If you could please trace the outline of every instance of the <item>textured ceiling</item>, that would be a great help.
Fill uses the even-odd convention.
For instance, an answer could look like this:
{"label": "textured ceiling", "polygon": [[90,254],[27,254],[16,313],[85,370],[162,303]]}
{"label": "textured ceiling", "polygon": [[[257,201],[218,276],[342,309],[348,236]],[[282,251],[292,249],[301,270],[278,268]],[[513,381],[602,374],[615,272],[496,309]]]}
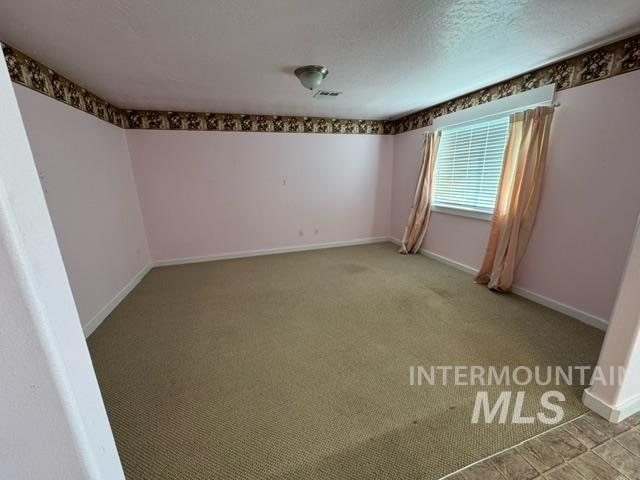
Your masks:
{"label": "textured ceiling", "polygon": [[[640,0],[444,0],[440,1],[396,0],[184,0],[0,0],[0,39],[41,61],[119,107],[147,109],[368,118],[390,118],[429,106],[522,73],[552,61],[640,31]],[[301,87],[292,72],[298,65],[323,64],[331,70],[322,88],[345,92],[336,99],[315,100],[310,92]]]}

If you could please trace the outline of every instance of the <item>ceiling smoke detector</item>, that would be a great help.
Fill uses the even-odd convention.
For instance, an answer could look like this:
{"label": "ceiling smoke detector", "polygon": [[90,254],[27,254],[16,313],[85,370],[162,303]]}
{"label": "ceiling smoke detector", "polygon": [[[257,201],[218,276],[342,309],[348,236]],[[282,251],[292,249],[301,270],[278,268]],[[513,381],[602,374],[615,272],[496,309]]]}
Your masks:
{"label": "ceiling smoke detector", "polygon": [[297,68],[294,73],[298,78],[303,86],[309,90],[313,90],[319,87],[322,82],[329,72],[327,68],[319,65],[310,65]]}

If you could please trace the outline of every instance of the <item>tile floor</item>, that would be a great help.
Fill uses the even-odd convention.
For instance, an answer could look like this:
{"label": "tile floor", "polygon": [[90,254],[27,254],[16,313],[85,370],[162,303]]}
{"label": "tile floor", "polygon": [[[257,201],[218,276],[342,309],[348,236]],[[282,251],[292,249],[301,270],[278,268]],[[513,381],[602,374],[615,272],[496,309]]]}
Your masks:
{"label": "tile floor", "polygon": [[640,480],[640,413],[633,416],[618,424],[612,424],[593,413],[588,413],[575,420],[498,455],[494,456],[446,478],[446,480]]}

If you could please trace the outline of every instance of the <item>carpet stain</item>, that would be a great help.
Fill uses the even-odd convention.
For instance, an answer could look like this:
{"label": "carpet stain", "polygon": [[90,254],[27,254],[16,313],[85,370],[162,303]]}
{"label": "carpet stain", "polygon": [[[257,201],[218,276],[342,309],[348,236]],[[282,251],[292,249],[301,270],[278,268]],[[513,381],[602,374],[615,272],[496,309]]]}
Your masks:
{"label": "carpet stain", "polygon": [[[473,277],[420,255],[398,255],[393,244],[377,244],[176,266],[154,268],[87,340],[127,480],[363,480],[367,479],[434,480],[549,429],[539,422],[525,425],[471,424],[471,417],[477,391],[486,389],[494,399],[504,387],[410,386],[409,367],[413,365],[512,365],[595,365],[604,334],[583,323],[513,295],[497,295],[473,282]],[[565,421],[584,413],[581,386],[563,386]],[[544,388],[524,386],[526,394],[522,415],[536,415]]]}
{"label": "carpet stain", "polygon": [[430,292],[431,291],[440,297],[444,299],[450,299],[454,296],[453,295],[449,290],[443,288],[435,287],[429,287]]}
{"label": "carpet stain", "polygon": [[346,273],[353,274],[358,274],[366,272],[371,270],[370,268],[364,265],[360,264],[357,264],[352,263],[348,264],[344,264],[340,265],[341,270],[345,271]]}

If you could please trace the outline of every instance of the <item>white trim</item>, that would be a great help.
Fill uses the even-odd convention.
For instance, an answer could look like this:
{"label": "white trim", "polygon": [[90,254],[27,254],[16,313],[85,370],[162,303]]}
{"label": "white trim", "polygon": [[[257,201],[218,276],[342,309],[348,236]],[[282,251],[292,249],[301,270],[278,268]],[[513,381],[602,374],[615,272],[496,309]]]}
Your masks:
{"label": "white trim", "polygon": [[595,396],[588,387],[583,393],[582,401],[585,406],[604,418],[613,423],[618,423],[638,412],[640,412],[640,395],[638,395],[618,406],[613,406]]}
{"label": "white trim", "polygon": [[105,319],[135,287],[153,267],[177,265],[222,260],[294,252],[332,248],[385,242],[389,241],[390,237],[385,236],[381,237],[374,237],[347,241],[278,248],[257,250],[197,257],[190,257],[166,260],[162,260],[150,263],[134,276],[131,281],[108,302],[83,328],[85,338],[89,337]]}
{"label": "white trim", "polygon": [[465,209],[460,208],[448,207],[435,204],[431,206],[431,211],[439,213],[460,216],[465,217],[472,218],[484,221],[491,221],[493,216],[492,214],[488,213]]}
{"label": "white trim", "polygon": [[192,257],[188,257],[155,261],[152,265],[157,267],[223,260],[250,257],[276,254],[316,250],[376,243],[387,242],[391,239],[385,235],[380,237],[374,237],[344,241],[283,247],[236,252]]}
{"label": "white trim", "polygon": [[83,331],[86,339],[90,336],[104,320],[137,285],[152,268],[153,264],[149,263],[131,279],[129,283],[122,288],[86,325],[83,326]]}
{"label": "white trim", "polygon": [[447,114],[437,117],[433,121],[433,129],[435,130],[479,122],[489,121],[495,118],[506,115],[513,112],[536,106],[547,105],[552,105],[555,94],[555,83],[517,94],[495,100],[490,102]]}
{"label": "white trim", "polygon": [[[604,319],[580,310],[547,297],[517,286],[512,286],[512,293],[581,321],[600,330],[606,331],[609,323]],[[479,271],[477,269],[424,249],[419,249],[421,254],[469,274],[474,275]],[[400,245],[402,241],[392,236],[391,241],[396,244]]]}
{"label": "white trim", "polygon": [[461,263],[440,255],[430,251],[424,249],[420,249],[420,253],[425,256],[445,264],[462,271],[471,275],[475,275],[478,271],[478,270],[465,264]]}
{"label": "white trim", "polygon": [[545,306],[549,308],[579,320],[585,323],[601,330],[606,331],[608,327],[608,321],[604,319],[544,296],[530,291],[514,285],[512,288],[512,292],[522,297]]}

